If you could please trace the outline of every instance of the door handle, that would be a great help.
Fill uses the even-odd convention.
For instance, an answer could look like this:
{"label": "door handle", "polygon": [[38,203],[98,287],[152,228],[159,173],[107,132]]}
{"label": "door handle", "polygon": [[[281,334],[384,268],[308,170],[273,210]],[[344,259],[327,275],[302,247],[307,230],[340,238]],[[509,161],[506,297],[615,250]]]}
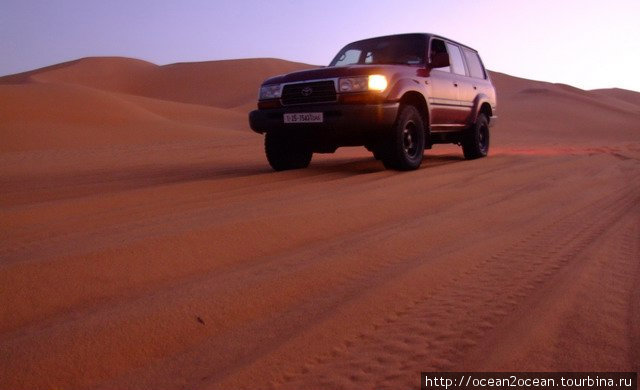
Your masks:
{"label": "door handle", "polygon": [[456,87],[458,87],[458,83],[454,83],[452,84]]}

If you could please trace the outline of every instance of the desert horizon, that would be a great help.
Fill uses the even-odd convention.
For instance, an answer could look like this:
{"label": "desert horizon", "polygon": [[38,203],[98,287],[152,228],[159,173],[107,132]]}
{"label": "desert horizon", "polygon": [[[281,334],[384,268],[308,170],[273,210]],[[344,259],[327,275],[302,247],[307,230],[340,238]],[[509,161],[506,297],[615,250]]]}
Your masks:
{"label": "desert horizon", "polygon": [[362,147],[341,148],[334,154],[315,154],[308,169],[273,173],[264,157],[262,137],[250,131],[246,114],[255,107],[259,86],[269,76],[313,67],[272,57],[160,65],[125,57],[88,57],[0,78],[0,302],[0,389],[80,388],[317,389],[419,388],[421,371],[640,371],[640,92],[616,88],[591,90],[489,72],[498,95],[499,122],[493,129],[490,156],[467,162],[456,145],[435,145],[416,172],[389,172]]}

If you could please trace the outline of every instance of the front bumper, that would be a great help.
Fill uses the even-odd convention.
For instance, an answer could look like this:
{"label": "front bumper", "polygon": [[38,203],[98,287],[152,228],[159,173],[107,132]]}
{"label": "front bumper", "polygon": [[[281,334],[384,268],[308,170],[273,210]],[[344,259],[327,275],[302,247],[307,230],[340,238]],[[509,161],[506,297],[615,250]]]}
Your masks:
{"label": "front bumper", "polygon": [[[341,146],[354,145],[363,145],[378,137],[382,133],[393,125],[396,119],[399,103],[359,104],[321,104],[293,106],[278,108],[253,110],[249,115],[249,121],[251,129],[258,133],[273,132],[296,134],[314,140],[320,140],[334,143]],[[323,112],[323,123],[306,123],[284,124],[283,113],[316,113]]]}

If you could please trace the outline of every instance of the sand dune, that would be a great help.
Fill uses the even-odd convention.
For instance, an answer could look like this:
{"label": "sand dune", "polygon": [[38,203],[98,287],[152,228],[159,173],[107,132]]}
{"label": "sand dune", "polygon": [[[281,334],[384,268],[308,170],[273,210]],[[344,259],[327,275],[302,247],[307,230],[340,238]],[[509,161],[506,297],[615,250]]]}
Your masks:
{"label": "sand dune", "polygon": [[610,89],[601,89],[590,91],[591,92],[602,96],[606,96],[615,98],[619,100],[628,102],[637,106],[640,106],[640,97],[638,92],[617,88]]}
{"label": "sand dune", "polygon": [[[0,115],[3,119],[1,126],[5,139],[0,148],[5,151],[58,148],[74,145],[78,147],[95,147],[136,142],[168,142],[187,137],[197,138],[205,134],[210,135],[211,128],[224,129],[248,129],[246,112],[254,107],[259,85],[269,75],[300,69],[311,66],[274,59],[221,61],[176,64],[161,66],[130,58],[101,57],[97,58],[86,58],[16,75],[0,78]],[[43,125],[51,131],[41,131]],[[192,126],[206,126],[207,130]]]}
{"label": "sand dune", "polygon": [[40,82],[77,84],[102,90],[137,95],[165,100],[227,108],[231,108],[250,103],[254,104],[257,96],[257,88],[264,79],[273,75],[311,67],[311,65],[296,63],[275,59],[217,61],[193,63],[181,63],[159,66],[135,59],[116,57],[96,57],[82,59],[5,78],[5,82],[23,82],[28,80]]}
{"label": "sand dune", "polygon": [[317,155],[308,170],[274,173],[267,167],[260,137],[247,129],[246,115],[263,77],[309,66],[272,59],[225,61],[161,66],[124,58],[88,58],[0,79],[0,355],[0,388],[23,389],[55,388],[344,389],[418,388],[420,370],[639,371],[640,358],[640,93],[615,89],[590,91],[492,73],[499,94],[500,124],[493,130],[491,157],[465,162],[459,149],[450,145],[429,150],[421,170],[405,173],[387,171],[362,148],[344,148],[334,155]]}

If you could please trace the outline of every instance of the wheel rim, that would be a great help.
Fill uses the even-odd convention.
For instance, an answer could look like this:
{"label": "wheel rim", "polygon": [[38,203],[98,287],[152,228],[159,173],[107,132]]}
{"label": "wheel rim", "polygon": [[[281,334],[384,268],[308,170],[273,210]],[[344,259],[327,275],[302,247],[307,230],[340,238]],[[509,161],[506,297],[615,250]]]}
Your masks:
{"label": "wheel rim", "polygon": [[413,121],[408,121],[405,126],[403,130],[402,137],[403,146],[405,154],[409,157],[415,158],[418,153],[419,146],[418,145],[418,131],[417,127]]}
{"label": "wheel rim", "polygon": [[489,134],[488,127],[485,125],[481,125],[478,132],[478,137],[479,147],[483,154],[486,154],[488,150],[489,142]]}

